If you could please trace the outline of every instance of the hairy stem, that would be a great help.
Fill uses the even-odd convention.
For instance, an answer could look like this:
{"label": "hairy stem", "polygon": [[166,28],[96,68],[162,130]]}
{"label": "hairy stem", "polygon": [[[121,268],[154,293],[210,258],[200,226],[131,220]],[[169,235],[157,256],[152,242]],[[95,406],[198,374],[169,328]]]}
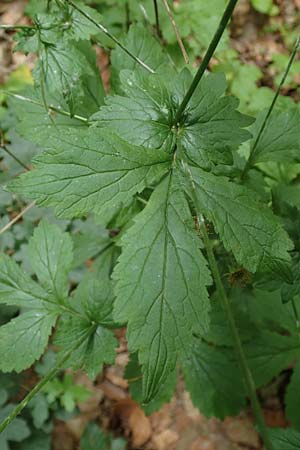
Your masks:
{"label": "hairy stem", "polygon": [[157,0],[153,0],[154,5],[155,19],[155,27],[157,35],[159,39],[162,39],[162,34],[160,26],[159,17],[158,5]]}
{"label": "hairy stem", "polygon": [[9,424],[15,419],[28,404],[32,399],[49,381],[55,377],[62,368],[65,363],[70,357],[75,350],[84,342],[95,327],[94,325],[84,336],[81,340],[77,342],[71,350],[67,352],[62,356],[57,363],[34,387],[15,408],[9,415],[0,425],[0,435],[4,431]]}
{"label": "hairy stem", "polygon": [[97,28],[111,39],[117,45],[129,56],[145,69],[149,71],[151,73],[155,73],[155,71],[151,68],[139,58],[132,53],[111,33],[101,24],[95,21],[88,13],[83,10],[76,4],[71,0],[66,0],[68,4],[69,4],[75,9],[83,16],[96,26]]}
{"label": "hairy stem", "polygon": [[247,162],[241,175],[242,180],[246,174],[252,166],[255,159],[256,151],[259,142],[265,129],[272,112],[274,108],[281,90],[286,80],[288,74],[298,51],[300,43],[300,37],[298,37],[294,46],[294,48],[287,65],[282,78],[274,96],[270,106],[258,132],[258,133],[252,148],[251,149],[250,155]]}
{"label": "hairy stem", "polygon": [[225,291],[218,266],[209,237],[206,227],[205,220],[201,212],[201,206],[199,203],[196,193],[194,181],[191,172],[186,164],[184,164],[184,169],[190,181],[191,187],[191,193],[196,211],[198,220],[210,267],[213,277],[219,299],[225,312],[232,337],[235,351],[244,379],[245,385],[246,385],[252,408],[258,428],[264,442],[266,450],[274,450],[263,416],[259,402],[257,397],[255,383],[244,352],[229,300]]}
{"label": "hairy stem", "polygon": [[205,72],[212,57],[219,43],[221,38],[232,15],[238,0],[230,0],[227,7],[224,12],[218,27],[213,37],[205,55],[199,68],[192,82],[190,87],[187,92],[180,105],[175,116],[173,125],[177,126],[179,124],[182,117],[183,113],[200,81]]}

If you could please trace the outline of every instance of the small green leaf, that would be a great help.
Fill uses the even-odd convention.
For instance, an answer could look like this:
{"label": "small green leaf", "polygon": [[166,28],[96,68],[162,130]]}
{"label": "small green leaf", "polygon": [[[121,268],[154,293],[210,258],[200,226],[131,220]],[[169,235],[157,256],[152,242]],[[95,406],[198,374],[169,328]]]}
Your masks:
{"label": "small green leaf", "polygon": [[104,433],[99,427],[99,426],[94,423],[90,423],[86,428],[80,441],[80,450],[107,450],[111,449],[111,439],[110,435]]}
{"label": "small green leaf", "polygon": [[73,247],[71,238],[69,234],[62,232],[60,228],[56,225],[51,224],[44,219],[35,230],[33,237],[30,239],[28,249],[31,264],[38,277],[40,283],[46,291],[52,292],[58,302],[66,298],[68,291],[68,273],[71,267],[73,259]]}
{"label": "small green leaf", "polygon": [[31,410],[31,413],[33,421],[35,427],[39,429],[43,426],[48,419],[49,417],[49,405],[45,396],[41,393],[39,393],[32,399],[28,405]]}
{"label": "small green leaf", "polygon": [[[261,136],[255,151],[255,155],[253,160],[253,164],[262,162],[275,161],[291,162],[300,161],[300,135],[299,130],[300,112],[298,108],[294,107],[282,112],[273,111]],[[255,123],[251,129],[253,135],[252,146],[254,143],[266,114],[266,110],[265,112],[260,113]]]}
{"label": "small green leaf", "polygon": [[24,313],[19,316],[0,328],[0,370],[5,372],[14,371],[19,372],[31,366],[43,353],[48,343],[48,340],[56,321],[56,316],[46,311],[36,311],[32,310]]}
{"label": "small green leaf", "polygon": [[[0,446],[1,450],[10,450],[9,442],[20,442],[27,438],[30,434],[30,430],[26,423],[24,419],[16,418],[0,435]],[[15,405],[9,404],[5,406],[0,408],[0,423],[7,418],[13,409],[14,409]]]}
{"label": "small green leaf", "polygon": [[13,305],[21,307],[31,308],[35,309],[41,307],[41,300],[47,301],[48,295],[44,290],[26,274],[21,269],[12,258],[4,254],[0,254],[0,303],[4,303],[8,305]]}
{"label": "small green leaf", "polygon": [[113,295],[111,283],[103,278],[98,280],[98,272],[87,274],[77,289],[74,296],[70,301],[70,307],[75,311],[75,315],[62,317],[58,330],[55,337],[55,342],[61,349],[63,353],[73,348],[76,341],[80,341],[86,334],[86,338],[71,355],[67,362],[68,367],[85,370],[92,380],[101,372],[104,363],[113,363],[116,356],[115,349],[117,346],[117,341],[112,331],[106,327],[112,327],[114,324],[112,319]]}

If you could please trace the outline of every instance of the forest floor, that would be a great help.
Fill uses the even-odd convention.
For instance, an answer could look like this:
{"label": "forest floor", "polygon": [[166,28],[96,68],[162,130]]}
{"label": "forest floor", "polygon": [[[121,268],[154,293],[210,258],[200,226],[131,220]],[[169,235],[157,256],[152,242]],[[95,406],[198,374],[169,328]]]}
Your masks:
{"label": "forest floor", "polygon": [[[194,407],[180,380],[175,395],[170,403],[165,405],[161,410],[147,417],[139,406],[129,396],[127,381],[123,377],[124,368],[128,360],[128,356],[124,334],[120,333],[119,338],[120,343],[116,364],[105,368],[104,373],[92,384],[84,374],[76,373],[75,378],[77,382],[86,386],[93,394],[90,399],[79,405],[80,414],[66,422],[56,420],[53,433],[53,450],[78,450],[78,443],[85,425],[92,420],[99,422],[104,429],[112,431],[115,436],[122,436],[129,440],[129,450],[259,450],[263,448],[253,424],[250,409],[246,409],[239,417],[227,417],[223,422],[213,418],[208,420]],[[264,73],[263,84],[271,87],[273,74],[268,68],[272,53],[285,54],[287,51],[279,35],[262,31],[268,21],[275,20],[283,24],[293,22],[300,9],[300,0],[281,0],[277,2],[281,12],[276,19],[254,12],[248,1],[242,0],[235,13],[231,29],[231,44],[246,61],[256,64]],[[265,418],[269,426],[286,426],[283,410],[282,391],[285,381],[285,375],[260,392]],[[27,64],[29,68],[33,67],[33,58],[12,52],[12,34],[1,32],[0,37],[0,84],[5,82],[9,73],[22,64]],[[1,23],[6,24],[25,24],[29,21],[24,15],[26,0],[7,1],[0,2]],[[107,87],[109,82],[109,57],[102,51],[98,51],[98,61],[101,74]],[[36,380],[29,371],[27,379],[27,387]]]}

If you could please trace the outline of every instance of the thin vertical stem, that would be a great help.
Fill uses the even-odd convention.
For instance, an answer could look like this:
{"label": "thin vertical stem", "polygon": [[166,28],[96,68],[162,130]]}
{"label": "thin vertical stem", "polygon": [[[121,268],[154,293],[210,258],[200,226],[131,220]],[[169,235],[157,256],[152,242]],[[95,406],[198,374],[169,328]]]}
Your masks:
{"label": "thin vertical stem", "polygon": [[191,85],[181,103],[179,107],[175,116],[173,125],[177,126],[180,122],[183,113],[188,103],[199,83],[206,70],[213,55],[218,45],[228,23],[233,13],[233,11],[238,1],[239,0],[230,0],[227,7],[224,12],[218,27],[213,37],[205,55],[201,64],[193,80]]}
{"label": "thin vertical stem", "polygon": [[239,364],[244,377],[245,384],[247,388],[252,408],[258,428],[264,442],[266,450],[274,450],[273,446],[270,439],[267,427],[265,423],[259,402],[257,396],[255,383],[244,352],[229,300],[225,291],[218,266],[209,237],[206,227],[205,220],[201,212],[201,206],[199,203],[195,188],[194,181],[190,170],[186,164],[184,164],[184,169],[190,180],[191,186],[191,192],[194,205],[196,209],[197,217],[202,235],[203,240],[216,288],[217,294],[225,312],[232,337],[234,347]]}
{"label": "thin vertical stem", "polygon": [[10,151],[3,141],[3,138],[1,138],[0,148],[4,151],[20,165],[26,170],[29,171],[30,169],[26,164],[17,157],[14,153]]}
{"label": "thin vertical stem", "polygon": [[295,58],[299,48],[300,44],[300,37],[298,37],[295,43],[293,51],[291,55],[284,73],[279,85],[274,96],[270,106],[260,128],[250,153],[250,155],[242,173],[241,178],[242,180],[246,174],[251,167],[255,158],[256,150],[259,142],[265,129],[276,103],[279,96],[281,90],[286,80],[288,74]]}
{"label": "thin vertical stem", "polygon": [[153,0],[154,5],[155,19],[155,25],[157,36],[160,38],[158,39],[162,39],[162,34],[160,26],[159,17],[158,5],[157,0]]}
{"label": "thin vertical stem", "polygon": [[130,12],[129,3],[130,2],[126,1],[125,6],[126,23],[126,29],[128,33],[130,26]]}

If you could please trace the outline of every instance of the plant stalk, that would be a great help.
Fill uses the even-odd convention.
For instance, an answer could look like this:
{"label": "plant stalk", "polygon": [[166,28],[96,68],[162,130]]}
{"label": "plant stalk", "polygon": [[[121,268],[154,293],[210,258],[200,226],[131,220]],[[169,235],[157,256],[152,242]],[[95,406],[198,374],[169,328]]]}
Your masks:
{"label": "plant stalk", "polygon": [[29,171],[30,169],[27,165],[18,158],[14,153],[10,151],[6,145],[1,143],[0,148],[1,149],[4,151],[20,165],[26,170]]}
{"label": "plant stalk", "polygon": [[232,15],[238,0],[230,0],[227,7],[224,12],[218,27],[213,37],[205,55],[199,68],[194,78],[190,87],[182,101],[178,109],[174,119],[173,125],[177,126],[179,124],[186,107],[188,105],[189,101],[197,87],[208,66],[211,59],[219,43],[221,38]]}
{"label": "plant stalk", "polygon": [[112,34],[101,24],[97,22],[87,13],[71,0],[66,0],[68,4],[69,4],[83,16],[96,26],[97,28],[111,39],[117,45],[129,56],[133,59],[146,70],[153,74],[156,72],[151,68],[139,58],[132,53]]}
{"label": "plant stalk", "polygon": [[247,162],[245,166],[241,175],[241,179],[243,179],[248,171],[252,166],[255,159],[256,151],[259,142],[265,129],[276,103],[279,96],[281,90],[286,80],[288,74],[298,51],[300,44],[300,37],[298,37],[295,43],[294,48],[289,60],[282,78],[274,96],[270,106],[260,128],[252,148]]}
{"label": "plant stalk", "polygon": [[197,217],[199,224],[209,263],[212,273],[218,295],[225,312],[230,330],[233,340],[234,347],[239,364],[244,377],[245,384],[247,388],[252,408],[258,428],[264,442],[266,450],[274,450],[263,416],[256,392],[256,386],[245,355],[240,337],[237,329],[229,300],[225,291],[218,266],[209,237],[206,227],[205,220],[201,212],[201,205],[200,205],[196,194],[194,181],[191,173],[187,165],[184,163],[184,169],[188,176],[191,183],[191,192],[194,205],[196,209]]}
{"label": "plant stalk", "polygon": [[153,0],[154,5],[155,19],[155,27],[157,35],[159,39],[162,39],[162,34],[160,26],[159,17],[158,5],[157,0]]}
{"label": "plant stalk", "polygon": [[43,377],[15,408],[9,415],[0,425],[0,435],[4,431],[9,424],[15,419],[28,404],[32,399],[51,379],[53,379],[62,368],[64,364],[69,358],[74,351],[86,340],[87,336],[91,333],[94,328],[94,325],[89,332],[79,341],[74,346],[70,351],[66,352],[53,368],[49,370],[47,374]]}

